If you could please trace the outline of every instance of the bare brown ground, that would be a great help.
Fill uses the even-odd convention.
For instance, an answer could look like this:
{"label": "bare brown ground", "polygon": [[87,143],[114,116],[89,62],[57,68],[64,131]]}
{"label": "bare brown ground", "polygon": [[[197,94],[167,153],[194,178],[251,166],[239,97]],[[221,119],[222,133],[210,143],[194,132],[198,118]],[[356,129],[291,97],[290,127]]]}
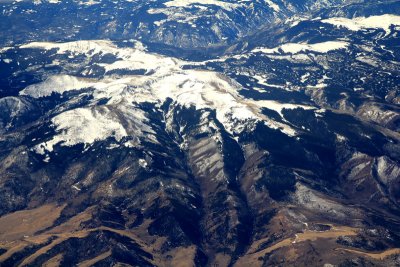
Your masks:
{"label": "bare brown ground", "polygon": [[39,231],[51,227],[56,219],[59,218],[61,212],[65,206],[58,206],[54,204],[49,204],[31,210],[27,210],[19,211],[0,217],[0,245],[13,241],[21,239],[26,236],[30,236]]}
{"label": "bare brown ground", "polygon": [[[40,234],[35,235],[38,231],[50,228],[59,216],[64,206],[58,206],[49,204],[35,209],[16,212],[2,217],[0,217],[0,247],[7,249],[7,252],[0,256],[0,262],[2,262],[17,252],[22,250],[29,245],[34,245],[43,244],[43,246],[34,253],[24,259],[20,266],[25,266],[31,264],[38,257],[44,254],[57,245],[71,238],[83,238],[94,231],[110,231],[129,238],[139,244],[141,248],[155,256],[153,263],[158,266],[192,266],[196,252],[196,248],[192,246],[185,248],[181,248],[170,251],[167,255],[161,255],[160,248],[164,239],[160,237],[149,236],[144,225],[143,229],[137,228],[134,230],[118,230],[103,226],[90,229],[82,229],[82,222],[89,221],[92,217],[93,207],[91,207],[60,225],[50,229]],[[352,236],[356,235],[359,229],[343,226],[335,226],[331,225],[331,229],[327,231],[313,231],[307,230],[294,236],[280,241],[266,248],[260,250],[259,247],[268,239],[262,239],[253,243],[246,255],[239,259],[235,266],[260,266],[261,262],[257,259],[262,257],[266,254],[281,248],[285,248],[294,253],[296,244],[307,241],[324,240],[331,240],[341,236]],[[400,254],[400,248],[391,249],[381,252],[373,253],[344,248],[335,249],[366,256],[377,260],[381,260],[391,255]],[[111,251],[107,251],[89,260],[81,262],[79,266],[89,266],[106,258],[111,255]],[[58,254],[46,262],[44,266],[52,267],[57,266],[62,259],[63,254]],[[220,263],[225,262],[223,255],[218,255],[214,261]],[[55,238],[48,244],[45,245],[51,238]],[[145,222],[146,225],[151,222]]]}
{"label": "bare brown ground", "polygon": [[[68,233],[57,235],[58,238],[57,238],[52,242],[48,245],[45,246],[41,248],[31,255],[24,259],[20,265],[18,266],[25,266],[31,263],[38,257],[43,254],[47,252],[55,246],[61,243],[70,238],[83,238],[87,236],[90,232],[91,231],[80,231],[72,233]],[[52,236],[46,235],[50,238]]]}
{"label": "bare brown ground", "polygon": [[349,227],[341,226],[343,227],[336,226],[332,226],[332,229],[322,232],[315,231],[311,231],[307,230],[302,233],[298,233],[293,237],[285,239],[273,245],[261,250],[257,250],[259,246],[266,241],[265,239],[259,240],[253,243],[246,255],[242,257],[236,262],[235,266],[260,266],[262,262],[259,261],[258,258],[262,257],[266,254],[278,249],[285,247],[289,247],[293,246],[298,243],[306,241],[313,241],[319,239],[329,239],[336,238],[340,236],[353,236],[357,234],[358,229]]}
{"label": "bare brown ground", "polygon": [[98,262],[110,256],[111,254],[111,250],[108,251],[99,255],[92,259],[84,261],[77,265],[80,267],[88,267],[92,266]]}
{"label": "bare brown ground", "polygon": [[[38,231],[50,228],[59,217],[62,210],[65,206],[47,205],[35,209],[20,211],[0,218],[0,227],[1,231],[0,240],[0,247],[8,250],[0,256],[0,263],[5,261],[15,253],[22,250],[30,245],[44,245],[34,253],[24,259],[20,266],[25,266],[31,264],[35,259],[44,254],[59,244],[71,238],[83,238],[95,231],[110,231],[129,238],[136,242],[147,252],[154,253],[154,249],[162,244],[159,239],[153,240],[161,243],[157,245],[153,242],[149,245],[143,241],[142,236],[148,231],[143,231],[138,233],[128,230],[118,230],[103,226],[95,228],[87,229],[82,228],[82,222],[88,221],[92,218],[93,206],[71,218],[66,222],[39,234],[35,235]],[[62,255],[57,255],[47,262],[48,266],[57,266],[59,261],[62,259]],[[184,257],[181,251],[175,251],[172,256],[172,260]],[[194,256],[193,248],[186,250],[185,256]],[[100,256],[106,256],[104,254],[91,260],[102,260]],[[55,238],[48,244],[45,245],[51,238]],[[82,264],[88,264],[83,261]],[[159,264],[162,262],[154,262]]]}
{"label": "bare brown ground", "polygon": [[53,257],[43,264],[43,267],[56,267],[60,266],[60,263],[63,257],[63,254],[60,253]]}
{"label": "bare brown ground", "polygon": [[336,249],[346,251],[352,253],[358,254],[364,256],[365,256],[378,260],[382,260],[387,257],[393,255],[400,254],[400,248],[394,248],[386,250],[382,252],[378,252],[374,253],[370,252],[365,252],[353,249],[341,248]]}
{"label": "bare brown ground", "polygon": [[163,262],[159,262],[157,266],[163,266],[183,267],[187,267],[194,266],[194,261],[196,253],[196,249],[194,246],[190,246],[186,248],[181,248],[175,249],[170,253],[172,257],[173,258],[169,261],[165,260]]}

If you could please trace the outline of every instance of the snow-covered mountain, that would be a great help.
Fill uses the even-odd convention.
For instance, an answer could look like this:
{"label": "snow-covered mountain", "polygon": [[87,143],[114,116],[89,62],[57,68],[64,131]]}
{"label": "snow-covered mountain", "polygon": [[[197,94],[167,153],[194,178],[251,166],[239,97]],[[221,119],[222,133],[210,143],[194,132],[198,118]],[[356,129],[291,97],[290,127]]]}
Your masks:
{"label": "snow-covered mountain", "polygon": [[[360,3],[369,6],[374,3],[374,9],[378,12],[385,8],[386,1],[380,4],[366,0],[320,0],[316,1],[300,0],[247,0],[235,1],[231,0],[145,1],[138,0],[132,1],[119,1],[101,0],[79,1],[73,0],[39,1],[15,1],[2,6],[1,18],[2,24],[0,29],[2,33],[1,43],[3,46],[26,42],[26,40],[37,41],[68,41],[82,39],[101,39],[108,38],[120,40],[133,38],[156,44],[159,48],[161,44],[170,47],[192,49],[233,44],[237,40],[258,32],[263,28],[270,28],[277,24],[289,20],[315,17],[332,8],[341,16],[362,16],[350,8]],[[364,14],[370,15],[367,9]]]}
{"label": "snow-covered mountain", "polygon": [[0,266],[390,266],[399,266],[400,242],[400,133],[400,3],[396,1],[291,1],[287,0],[231,1],[206,0],[164,1],[9,1],[1,3],[0,22],[0,237]]}

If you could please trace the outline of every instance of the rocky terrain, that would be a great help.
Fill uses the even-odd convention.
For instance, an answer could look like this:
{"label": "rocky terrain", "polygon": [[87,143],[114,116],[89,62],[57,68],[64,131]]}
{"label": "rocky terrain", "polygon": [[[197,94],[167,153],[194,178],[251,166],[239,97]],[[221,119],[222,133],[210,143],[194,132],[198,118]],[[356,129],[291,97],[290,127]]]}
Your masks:
{"label": "rocky terrain", "polygon": [[0,8],[0,259],[0,266],[357,266],[400,266],[400,1],[291,1],[287,0],[249,1],[186,0],[182,1],[35,1],[1,1]]}

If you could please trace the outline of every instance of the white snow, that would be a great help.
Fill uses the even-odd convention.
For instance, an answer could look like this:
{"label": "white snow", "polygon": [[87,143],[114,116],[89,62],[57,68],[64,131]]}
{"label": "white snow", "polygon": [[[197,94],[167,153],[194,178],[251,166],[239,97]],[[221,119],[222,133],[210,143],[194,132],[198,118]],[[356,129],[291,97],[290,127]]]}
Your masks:
{"label": "white snow", "polygon": [[307,73],[301,76],[301,81],[300,79],[301,83],[302,83],[306,82],[310,76],[310,74],[308,71]]}
{"label": "white snow", "polygon": [[102,2],[98,1],[92,0],[89,0],[85,1],[81,1],[80,0],[79,5],[83,5],[88,6],[99,4]]}
{"label": "white snow", "polygon": [[374,16],[366,17],[358,17],[351,19],[340,17],[326,19],[321,22],[334,25],[338,27],[344,27],[352,31],[358,31],[364,29],[374,28],[383,29],[388,35],[390,32],[390,25],[400,26],[400,16],[396,15],[388,14],[383,15]]}
{"label": "white snow", "polygon": [[46,163],[50,162],[50,158],[47,154],[46,156],[43,160],[43,162],[47,162]]}
{"label": "white snow", "polygon": [[383,183],[387,185],[388,184],[395,181],[399,176],[400,178],[400,165],[392,160],[385,156],[376,159],[376,167],[378,175],[380,179]]}
{"label": "white snow", "polygon": [[92,83],[82,80],[72,76],[66,75],[55,75],[57,76],[52,76],[47,79],[43,82],[36,84],[30,85],[20,92],[20,95],[28,95],[32,97],[37,98],[48,96],[50,96],[53,92],[61,94],[67,91],[83,89],[92,86]]}
{"label": "white snow", "polygon": [[[115,54],[119,56],[126,56],[128,52],[132,52],[132,49],[127,49],[119,48],[110,41],[106,40],[102,40],[88,41],[82,40],[84,41],[78,41],[62,43],[40,42],[34,42],[30,43],[20,46],[21,49],[27,49],[31,48],[36,49],[42,49],[46,50],[57,49],[57,54],[66,54],[68,53],[74,55],[83,54],[92,55],[101,53],[105,54],[108,53]],[[136,43],[138,49],[142,49],[140,43]]]}
{"label": "white snow", "polygon": [[260,107],[264,107],[275,111],[279,113],[282,118],[284,118],[282,111],[284,109],[294,109],[301,108],[307,110],[315,109],[315,107],[305,105],[286,103],[281,103],[277,101],[271,100],[261,100],[256,102],[256,104]]}
{"label": "white snow", "polygon": [[280,10],[280,9],[279,5],[278,5],[271,0],[265,0],[265,1],[274,11],[279,12]]}
{"label": "white snow", "polygon": [[251,52],[261,52],[267,54],[273,54],[280,53],[281,50],[283,53],[296,54],[302,52],[311,51],[313,52],[326,53],[330,51],[342,49],[346,49],[349,44],[343,41],[329,41],[325,42],[312,44],[300,43],[287,43],[274,48],[256,48]]}
{"label": "white snow", "polygon": [[52,122],[55,126],[58,133],[53,139],[43,144],[44,149],[50,152],[53,150],[54,145],[61,143],[64,146],[72,146],[81,143],[86,144],[90,144],[96,141],[104,140],[110,136],[113,136],[118,141],[127,134],[124,128],[118,123],[116,121],[105,108],[98,109],[82,108],[79,108],[64,112],[56,116],[52,120]]}
{"label": "white snow", "polygon": [[12,49],[12,47],[2,47],[4,48],[0,48],[0,53],[4,53],[7,52],[7,51]]}
{"label": "white snow", "polygon": [[71,187],[76,190],[78,191],[82,191],[81,190],[78,186],[74,185],[71,186]]}
{"label": "white snow", "polygon": [[139,159],[139,164],[142,168],[146,168],[148,165],[146,160],[144,159]]}
{"label": "white snow", "polygon": [[266,81],[265,78],[258,75],[253,75],[252,77],[258,81],[258,84],[264,85],[265,86],[274,88],[285,89],[285,86],[281,85],[271,84]]}
{"label": "white snow", "polygon": [[312,89],[322,89],[327,87],[328,85],[325,83],[318,83],[315,85],[307,85],[307,88]]}

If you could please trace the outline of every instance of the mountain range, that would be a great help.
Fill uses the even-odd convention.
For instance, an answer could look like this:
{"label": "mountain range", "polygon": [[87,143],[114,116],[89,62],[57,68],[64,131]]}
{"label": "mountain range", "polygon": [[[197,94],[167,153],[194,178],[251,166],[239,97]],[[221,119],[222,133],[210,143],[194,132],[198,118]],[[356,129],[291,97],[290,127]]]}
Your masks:
{"label": "mountain range", "polygon": [[340,0],[258,0],[224,1],[215,0],[127,1],[92,0],[86,1],[56,0],[0,1],[0,201],[0,266],[375,266],[400,266],[400,1]]}

